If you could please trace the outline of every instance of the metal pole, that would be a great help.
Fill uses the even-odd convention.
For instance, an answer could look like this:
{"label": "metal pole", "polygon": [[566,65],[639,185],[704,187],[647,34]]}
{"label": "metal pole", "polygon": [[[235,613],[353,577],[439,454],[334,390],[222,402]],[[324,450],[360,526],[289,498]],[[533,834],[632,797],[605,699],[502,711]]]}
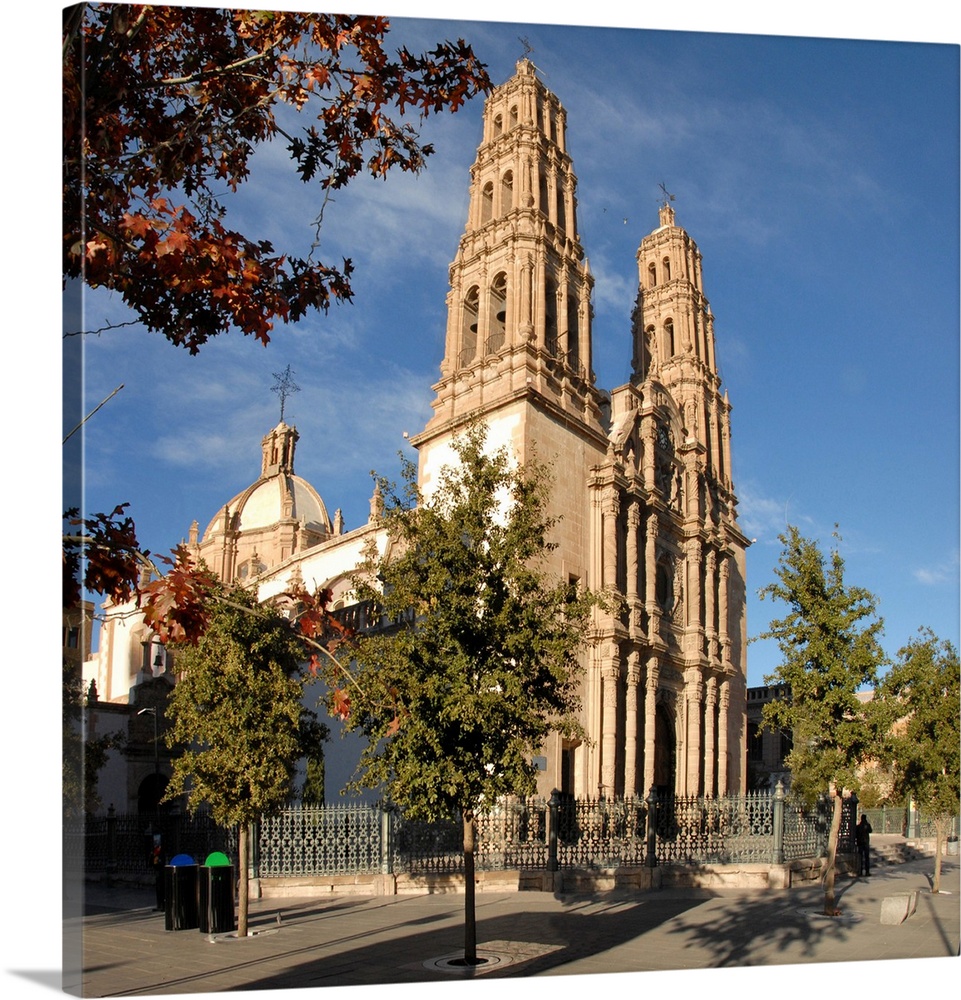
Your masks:
{"label": "metal pole", "polygon": [[784,860],[784,818],[785,814],[784,805],[785,792],[783,783],[780,779],[777,783],[774,796],[773,814],[774,850],[773,860],[774,864],[782,864]]}

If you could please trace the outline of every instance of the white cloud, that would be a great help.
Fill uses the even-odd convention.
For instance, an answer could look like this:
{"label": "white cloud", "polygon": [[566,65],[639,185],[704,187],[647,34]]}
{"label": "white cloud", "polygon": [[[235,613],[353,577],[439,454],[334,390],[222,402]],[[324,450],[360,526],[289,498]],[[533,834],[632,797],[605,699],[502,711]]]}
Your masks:
{"label": "white cloud", "polygon": [[959,579],[959,558],[956,552],[951,558],[931,566],[918,568],[913,571],[914,578],[922,585],[934,587],[949,584],[956,587]]}

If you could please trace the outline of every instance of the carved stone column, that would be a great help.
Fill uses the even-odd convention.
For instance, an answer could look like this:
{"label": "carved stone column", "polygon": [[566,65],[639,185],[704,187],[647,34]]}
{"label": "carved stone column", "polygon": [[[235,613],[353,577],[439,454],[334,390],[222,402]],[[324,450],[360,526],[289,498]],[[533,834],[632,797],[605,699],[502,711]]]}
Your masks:
{"label": "carved stone column", "polygon": [[618,518],[620,506],[620,499],[615,485],[611,484],[606,498],[605,507],[603,548],[604,553],[603,566],[603,578],[604,586],[612,590],[616,587],[617,575],[618,529]]}
{"label": "carved stone column", "polygon": [[686,732],[686,784],[685,793],[689,795],[699,795],[701,760],[701,721],[702,699],[702,683],[699,677],[688,682],[686,693],[687,721]]}
{"label": "carved stone column", "polygon": [[619,665],[616,648],[612,652],[610,663],[603,668],[602,677],[603,695],[601,781],[605,795],[612,796],[616,794],[617,717],[618,699]]}
{"label": "carved stone column", "polygon": [[730,578],[730,556],[721,552],[719,570],[719,609],[718,613],[719,625],[720,658],[722,663],[726,665],[730,663],[730,637],[728,631]]}
{"label": "carved stone column", "polygon": [[649,641],[653,642],[657,638],[660,615],[660,611],[656,597],[656,541],[658,530],[658,519],[656,511],[651,510],[647,517],[645,548],[645,559],[646,581],[645,588],[646,604],[649,620]]}
{"label": "carved stone column", "polygon": [[705,557],[705,619],[707,646],[707,654],[710,662],[714,662],[717,658],[717,634],[715,626],[716,563],[716,551],[712,548],[708,548]]}
{"label": "carved stone column", "polygon": [[701,575],[700,571],[701,553],[701,544],[699,539],[691,538],[687,545],[687,565],[689,569],[689,582],[686,625],[693,634],[693,649],[689,644],[688,651],[699,658],[703,651],[703,624],[700,619],[701,595]]}
{"label": "carved stone column", "polygon": [[628,657],[626,684],[625,749],[624,796],[633,796],[644,790],[637,787],[638,726],[638,689],[640,678],[638,651],[631,651]]}
{"label": "carved stone column", "polygon": [[626,594],[631,616],[633,622],[638,600],[639,535],[640,515],[639,505],[637,499],[630,499],[627,514],[626,565]]}
{"label": "carved stone column", "polygon": [[715,740],[715,717],[717,694],[717,683],[715,677],[708,677],[705,686],[704,711],[704,743],[703,756],[704,794],[711,797],[716,791],[714,774],[716,753]]}
{"label": "carved stone column", "polygon": [[654,785],[655,771],[656,707],[657,692],[659,681],[659,661],[657,656],[650,656],[647,663],[644,705],[645,714],[644,737],[644,780],[643,789],[648,790]]}
{"label": "carved stone column", "polygon": [[718,694],[719,705],[718,722],[718,795],[726,795],[729,787],[728,772],[729,774],[728,745],[730,690],[730,681],[725,679],[720,682]]}
{"label": "carved stone column", "polygon": [[533,278],[533,328],[535,345],[541,350],[545,349],[546,323],[546,277],[545,258],[542,250],[538,250],[535,258]]}

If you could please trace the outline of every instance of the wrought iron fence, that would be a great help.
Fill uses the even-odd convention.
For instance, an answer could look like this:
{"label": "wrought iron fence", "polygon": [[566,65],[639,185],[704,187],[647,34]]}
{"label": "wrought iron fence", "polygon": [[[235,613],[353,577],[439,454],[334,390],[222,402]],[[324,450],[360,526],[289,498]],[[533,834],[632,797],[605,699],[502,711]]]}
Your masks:
{"label": "wrought iron fence", "polygon": [[[691,797],[606,799],[575,798],[557,793],[549,800],[535,797],[504,800],[477,817],[476,866],[478,870],[545,870],[723,863],[775,863],[822,855],[827,847],[831,802],[825,801],[806,811],[778,790],[714,798]],[[388,873],[435,874],[463,872],[463,832],[460,817],[432,824],[411,820],[389,806],[339,802],[325,807],[292,807],[259,823],[252,839],[252,865],[260,877],[309,876]],[[237,830],[219,828],[205,812],[188,815],[144,816],[116,815],[67,822],[64,828],[65,865],[89,873],[145,874],[153,835],[159,832],[167,858],[187,852],[201,863],[210,851],[223,851],[237,864]],[[856,799],[846,800],[839,850],[852,851]]]}
{"label": "wrought iron fence", "polygon": [[215,823],[209,813],[201,810],[192,815],[176,813],[151,815],[133,814],[116,814],[111,808],[106,815],[65,819],[63,829],[63,862],[66,871],[83,871],[88,874],[113,873],[120,875],[135,875],[150,870],[150,857],[154,835],[160,835],[164,853],[168,859],[180,854],[187,854],[202,863],[211,852],[221,851],[236,861],[237,854],[236,828],[224,828]]}
{"label": "wrought iron fence", "polygon": [[361,804],[346,804],[333,806],[288,809],[278,815],[261,821],[257,838],[257,869],[262,876],[307,876],[315,874],[351,874],[379,872],[385,864],[383,827],[385,814],[379,807]]}

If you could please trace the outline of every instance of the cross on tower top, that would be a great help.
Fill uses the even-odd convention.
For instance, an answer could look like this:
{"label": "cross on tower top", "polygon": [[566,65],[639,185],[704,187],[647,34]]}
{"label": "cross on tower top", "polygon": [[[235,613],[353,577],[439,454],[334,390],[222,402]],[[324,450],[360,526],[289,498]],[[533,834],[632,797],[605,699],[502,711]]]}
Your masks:
{"label": "cross on tower top", "polygon": [[271,391],[277,392],[280,397],[281,402],[280,417],[280,422],[284,422],[285,406],[287,398],[294,393],[300,390],[292,378],[293,373],[289,363],[282,373],[272,373],[274,379],[277,380],[277,384],[271,387]]}

